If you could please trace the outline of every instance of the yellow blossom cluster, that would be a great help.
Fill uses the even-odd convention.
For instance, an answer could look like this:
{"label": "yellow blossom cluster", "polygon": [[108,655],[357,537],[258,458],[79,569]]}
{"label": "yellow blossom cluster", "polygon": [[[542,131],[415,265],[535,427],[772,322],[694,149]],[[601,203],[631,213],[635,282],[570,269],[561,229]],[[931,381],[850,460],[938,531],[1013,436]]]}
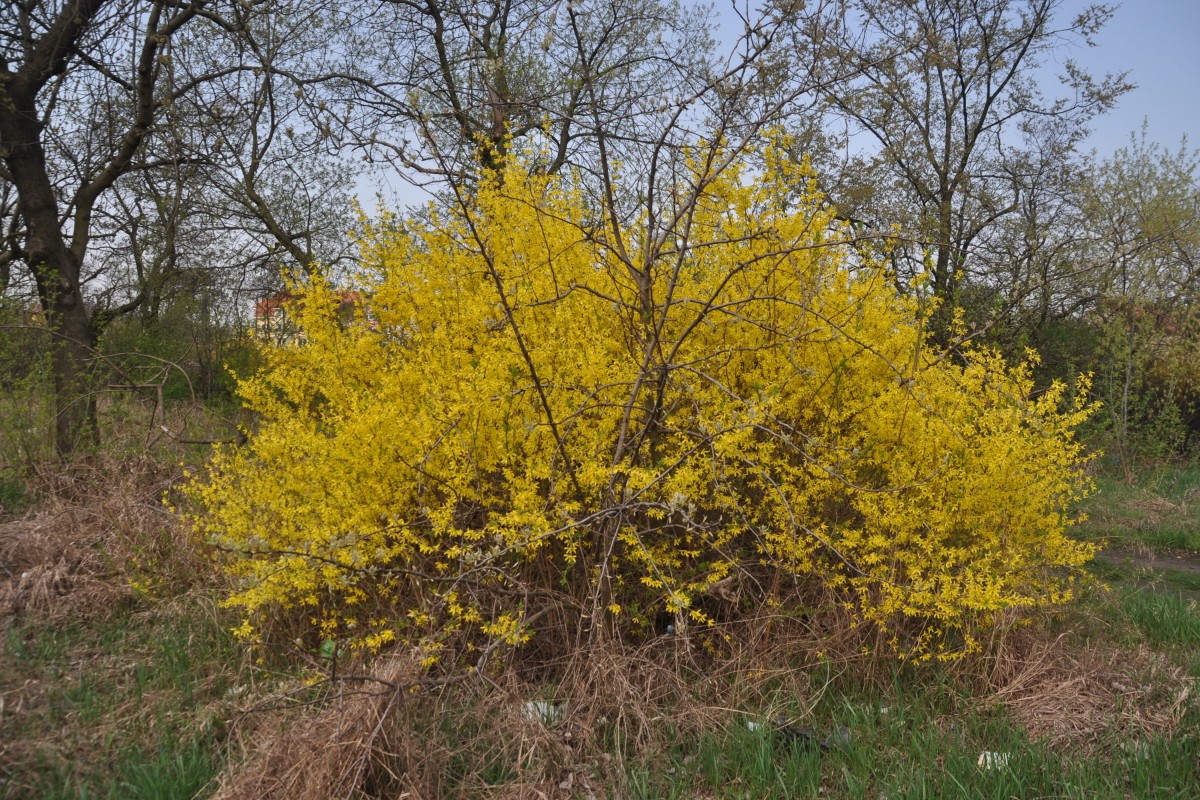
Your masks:
{"label": "yellow blossom cluster", "polygon": [[238,588],[229,600],[255,621],[281,608],[301,608],[327,632],[366,647],[400,638],[436,653],[450,630],[516,645],[528,640],[539,603],[567,599],[582,625],[634,626],[659,611],[704,620],[695,598],[748,566],[832,586],[862,618],[882,624],[916,618],[937,631],[960,630],[1002,609],[1059,602],[1070,593],[1070,570],[1090,557],[1089,547],[1069,539],[1069,505],[1085,487],[1072,428],[1089,412],[1056,387],[1035,396],[1028,365],[1012,367],[985,349],[939,352],[925,337],[919,296],[900,295],[876,248],[851,238],[813,187],[807,169],[768,144],[749,166],[686,175],[669,213],[621,219],[590,202],[570,180],[527,174],[514,162],[456,211],[434,211],[419,221],[389,216],[364,224],[358,321],[338,315],[335,289],[317,278],[306,283],[296,316],[303,337],[269,350],[263,370],[240,381],[241,396],[259,419],[245,447],[221,449],[192,488],[195,527],[228,552]]}

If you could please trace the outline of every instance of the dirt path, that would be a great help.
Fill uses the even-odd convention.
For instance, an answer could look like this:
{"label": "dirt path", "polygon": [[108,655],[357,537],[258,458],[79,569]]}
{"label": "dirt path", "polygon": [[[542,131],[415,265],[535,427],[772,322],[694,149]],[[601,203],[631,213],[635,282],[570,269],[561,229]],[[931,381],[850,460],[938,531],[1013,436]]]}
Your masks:
{"label": "dirt path", "polygon": [[1173,554],[1149,554],[1126,549],[1112,549],[1096,553],[1096,559],[1102,562],[1118,566],[1132,566],[1164,571],[1172,571],[1195,575],[1200,575],[1200,554],[1193,553]]}
{"label": "dirt path", "polygon": [[1200,553],[1155,553],[1121,548],[1098,552],[1095,557],[1096,561],[1106,565],[1134,570],[1131,588],[1156,594],[1175,596],[1188,600],[1200,600]]}

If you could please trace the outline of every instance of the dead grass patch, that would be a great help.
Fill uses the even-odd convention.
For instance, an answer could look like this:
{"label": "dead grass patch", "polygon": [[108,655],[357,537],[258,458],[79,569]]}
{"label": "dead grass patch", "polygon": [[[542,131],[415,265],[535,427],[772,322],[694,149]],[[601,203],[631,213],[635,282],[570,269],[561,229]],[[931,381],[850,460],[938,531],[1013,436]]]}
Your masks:
{"label": "dead grass patch", "polygon": [[[664,708],[656,701],[672,689],[657,685],[665,673],[644,659],[594,655],[569,666],[549,699],[545,690],[524,686],[510,672],[502,682],[455,681],[441,689],[420,670],[419,656],[409,652],[379,659],[367,680],[343,677],[337,681],[338,691],[316,705],[287,710],[269,706],[263,719],[252,713],[245,717],[237,737],[241,754],[220,777],[216,800],[318,800],[367,797],[433,798],[455,796],[498,798],[553,798],[600,793],[601,788],[625,779],[618,763],[594,758],[604,746],[628,734],[645,746],[654,714]],[[530,705],[533,692],[543,697],[538,706]],[[548,716],[535,709],[555,709]]]}
{"label": "dead grass patch", "polygon": [[[635,646],[610,641],[563,657],[561,663],[537,665],[535,680],[525,681],[519,652],[487,678],[461,674],[440,678],[421,670],[418,656],[406,652],[381,658],[370,670],[370,680],[337,679],[335,693],[314,697],[297,688],[298,707],[262,702],[237,725],[237,748],[220,780],[219,800],[388,797],[433,798],[441,797],[532,798],[603,797],[609,791],[623,792],[632,766],[683,741],[695,741],[732,723],[741,725],[743,716],[802,715],[817,705],[824,690],[803,667],[821,633],[807,622],[766,614],[680,636],[662,636]],[[857,682],[872,659],[860,654],[832,667],[837,676],[853,673]]]}
{"label": "dead grass patch", "polygon": [[[408,650],[379,659],[368,675],[343,676],[325,697],[302,699],[303,691],[292,692],[293,703],[271,701],[257,704],[242,717],[235,737],[243,757],[219,776],[215,800],[323,800],[380,796],[418,798],[445,796],[447,785],[472,786],[486,781],[489,764],[515,757],[518,763],[539,763],[544,750],[561,751],[563,736],[523,718],[493,692],[474,697],[474,703],[450,704],[452,696],[421,688],[429,683],[420,677],[419,656]],[[551,782],[526,775],[524,781],[504,780],[506,793],[520,783],[531,792]]]}
{"label": "dead grass patch", "polygon": [[[371,770],[386,746],[400,694],[389,686],[376,686],[368,689],[344,693],[325,707],[310,713],[284,713],[239,730],[240,746],[247,755],[239,770],[222,774],[214,797],[223,800],[286,798],[290,800],[314,800],[357,796],[365,773]],[[382,681],[402,681],[413,666],[407,658],[396,658],[379,663],[375,676]]]}
{"label": "dead grass patch", "polygon": [[97,459],[43,475],[39,493],[44,499],[37,510],[0,526],[0,616],[45,618],[48,622],[104,617],[144,592],[167,597],[181,594],[211,571],[196,545],[162,504],[163,495],[178,479],[178,471],[165,468],[146,456],[121,460]]}
{"label": "dead grass patch", "polygon": [[1132,523],[1135,528],[1141,530],[1155,529],[1166,523],[1178,520],[1186,516],[1189,511],[1186,502],[1178,504],[1172,502],[1162,497],[1150,494],[1146,494],[1130,499],[1126,504],[1126,509],[1132,512]]}
{"label": "dead grass patch", "polygon": [[1143,646],[1133,651],[1103,642],[1075,647],[1064,635],[1050,641],[1031,638],[993,674],[995,699],[1006,707],[1034,739],[1045,741],[1054,748],[1088,753],[1105,746],[1174,735],[1189,707],[1195,703],[1195,680],[1166,657]]}
{"label": "dead grass patch", "polygon": [[3,580],[0,584],[0,617],[26,618],[33,617],[53,622],[69,619],[88,619],[106,615],[130,599],[135,593],[129,583],[117,580],[111,562],[100,541],[80,535],[86,528],[77,515],[66,510],[55,514],[40,513],[6,524],[0,531],[0,562],[3,566]]}

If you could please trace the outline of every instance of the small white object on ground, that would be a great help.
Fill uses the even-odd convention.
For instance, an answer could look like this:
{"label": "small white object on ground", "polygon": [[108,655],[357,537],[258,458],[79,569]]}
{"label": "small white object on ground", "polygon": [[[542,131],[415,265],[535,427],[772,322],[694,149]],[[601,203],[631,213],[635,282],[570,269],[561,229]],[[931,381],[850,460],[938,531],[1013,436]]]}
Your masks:
{"label": "small white object on ground", "polygon": [[535,700],[525,703],[523,709],[525,717],[529,720],[547,725],[552,725],[562,721],[566,717],[568,703],[558,703],[546,700]]}
{"label": "small white object on ground", "polygon": [[1005,768],[1009,765],[1010,753],[985,751],[980,754],[977,763],[980,769],[987,770],[995,770]]}

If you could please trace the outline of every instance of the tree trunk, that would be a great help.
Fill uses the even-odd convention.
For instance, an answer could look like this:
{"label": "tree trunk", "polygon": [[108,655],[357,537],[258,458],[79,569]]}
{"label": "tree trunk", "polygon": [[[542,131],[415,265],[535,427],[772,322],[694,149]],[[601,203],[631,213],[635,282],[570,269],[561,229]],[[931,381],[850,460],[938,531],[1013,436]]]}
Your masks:
{"label": "tree trunk", "polygon": [[48,315],[55,340],[52,361],[55,401],[55,449],[59,456],[68,456],[78,448],[95,446],[98,442],[97,407],[92,375],[93,344],[89,332],[89,320],[86,310],[81,302],[62,305],[52,315]]}
{"label": "tree trunk", "polygon": [[938,230],[936,244],[936,257],[932,279],[932,290],[939,303],[929,321],[930,334],[934,342],[940,346],[946,346],[951,340],[950,330],[957,298],[957,277],[956,273],[957,259],[954,252],[952,210],[948,199],[943,199],[939,206]]}
{"label": "tree trunk", "polygon": [[96,440],[96,404],[89,377],[92,348],[91,320],[83,300],[80,284],[80,260],[67,246],[40,136],[42,128],[34,96],[17,97],[15,93],[3,98],[0,108],[0,142],[4,143],[3,157],[19,195],[26,226],[26,241],[23,255],[34,275],[39,297],[52,338],[52,367],[55,391],[55,449],[60,456],[67,456],[81,446],[94,444]]}

